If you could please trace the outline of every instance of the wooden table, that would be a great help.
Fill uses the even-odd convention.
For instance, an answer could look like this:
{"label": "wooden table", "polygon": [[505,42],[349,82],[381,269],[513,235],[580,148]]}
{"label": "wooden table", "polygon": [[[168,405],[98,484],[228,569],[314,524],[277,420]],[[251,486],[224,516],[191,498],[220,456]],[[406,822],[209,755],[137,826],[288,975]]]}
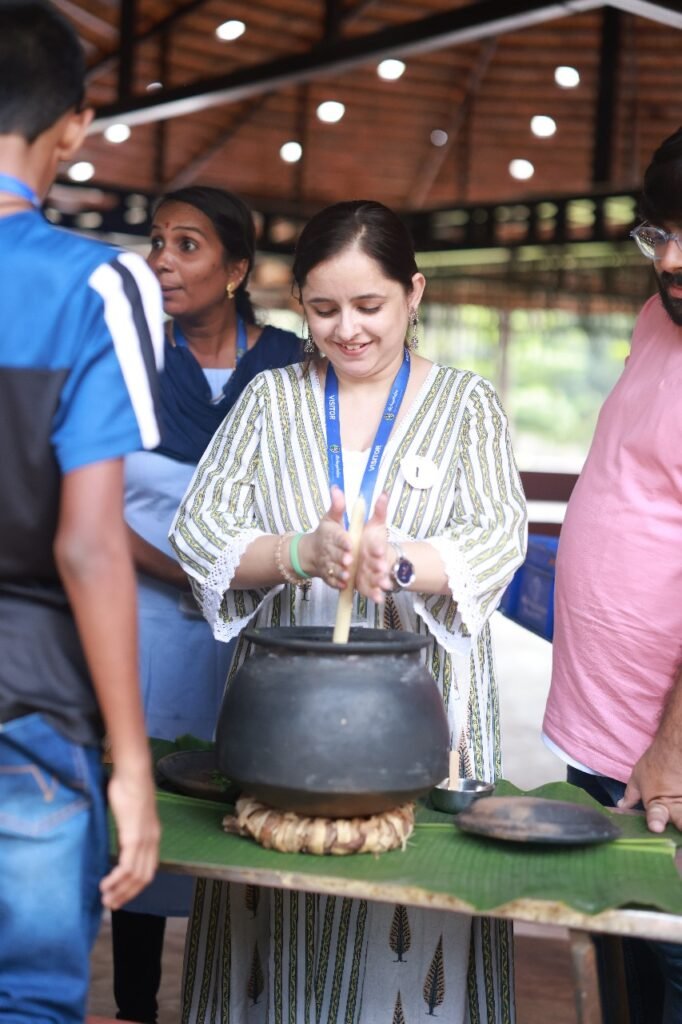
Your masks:
{"label": "wooden table", "polygon": [[[343,896],[483,916],[553,925],[570,929],[577,1011],[579,1024],[597,1024],[601,1020],[595,955],[590,933],[647,938],[682,943],[682,914],[651,910],[616,907],[596,913],[584,912],[552,898],[522,898],[509,900],[492,908],[478,909],[452,891],[448,872],[443,869],[443,853],[433,862],[442,869],[429,872],[428,881],[418,877],[408,855],[397,851],[377,858],[366,854],[353,857],[317,857],[299,854],[280,854],[264,850],[250,840],[221,833],[220,823],[227,806],[206,801],[159,794],[159,807],[163,828],[161,867],[170,872],[239,883]],[[422,829],[418,836],[423,849],[432,846],[442,850],[446,834],[443,829],[428,833]],[[627,1014],[624,1008],[621,1020],[626,1024]],[[362,871],[354,876],[361,862]]]}

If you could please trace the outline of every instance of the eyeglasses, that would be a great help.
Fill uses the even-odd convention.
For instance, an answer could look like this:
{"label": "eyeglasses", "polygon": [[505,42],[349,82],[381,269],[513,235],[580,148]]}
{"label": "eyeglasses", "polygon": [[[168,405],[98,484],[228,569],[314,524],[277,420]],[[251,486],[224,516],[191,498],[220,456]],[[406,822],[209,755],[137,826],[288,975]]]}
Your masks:
{"label": "eyeglasses", "polygon": [[682,253],[682,233],[670,233],[659,227],[643,223],[630,232],[630,236],[635,242],[644,256],[652,260],[660,259],[663,251],[669,243],[674,241]]}

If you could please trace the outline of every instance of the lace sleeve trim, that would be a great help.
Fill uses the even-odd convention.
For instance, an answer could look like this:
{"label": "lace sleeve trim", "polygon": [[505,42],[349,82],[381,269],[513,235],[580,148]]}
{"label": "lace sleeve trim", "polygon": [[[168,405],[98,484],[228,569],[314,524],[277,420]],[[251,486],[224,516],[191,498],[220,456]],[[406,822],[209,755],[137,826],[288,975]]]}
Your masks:
{"label": "lace sleeve trim", "polygon": [[221,616],[221,608],[227,591],[246,549],[254,540],[266,535],[264,531],[257,529],[248,529],[240,533],[219,555],[205,579],[200,585],[201,605],[203,614],[209,624],[216,639],[226,642],[236,637],[264,604],[283,588],[283,584],[261,591],[263,598],[247,616],[227,620]]}
{"label": "lace sleeve trim", "polygon": [[[440,646],[450,653],[469,654],[473,639],[484,625],[485,619],[481,614],[475,591],[475,584],[470,570],[457,542],[444,536],[423,538],[436,549],[441,557],[452,596],[449,600],[457,603],[457,610],[452,629],[447,628],[439,617],[435,616],[429,605],[438,600],[438,595],[433,595],[413,592],[414,608]],[[403,543],[414,539],[391,528],[389,532],[389,537]]]}

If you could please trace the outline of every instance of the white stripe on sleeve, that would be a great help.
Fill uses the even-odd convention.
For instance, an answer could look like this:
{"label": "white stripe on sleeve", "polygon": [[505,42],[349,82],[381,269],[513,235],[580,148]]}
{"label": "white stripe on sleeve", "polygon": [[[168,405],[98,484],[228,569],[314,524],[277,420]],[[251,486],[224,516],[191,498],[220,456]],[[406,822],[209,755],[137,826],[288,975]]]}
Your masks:
{"label": "white stripe on sleeve", "polygon": [[160,372],[163,368],[164,348],[164,318],[160,286],[156,277],[142,257],[133,252],[123,251],[118,256],[118,261],[127,268],[134,277],[139,290],[146,318],[149,328],[157,370]]}
{"label": "white stripe on sleeve", "polygon": [[[154,449],[160,442],[160,436],[148,374],[141,348],[141,341],[136,328],[132,307],[124,289],[124,283],[120,273],[111,264],[102,264],[90,275],[89,284],[100,296],[104,304],[104,318],[110,333],[140,432],[142,443],[146,449]],[[160,315],[157,323],[149,323],[149,331],[152,338],[155,355],[158,351],[157,335],[162,329]],[[137,283],[138,264],[133,272]],[[144,307],[145,317],[148,310]]]}

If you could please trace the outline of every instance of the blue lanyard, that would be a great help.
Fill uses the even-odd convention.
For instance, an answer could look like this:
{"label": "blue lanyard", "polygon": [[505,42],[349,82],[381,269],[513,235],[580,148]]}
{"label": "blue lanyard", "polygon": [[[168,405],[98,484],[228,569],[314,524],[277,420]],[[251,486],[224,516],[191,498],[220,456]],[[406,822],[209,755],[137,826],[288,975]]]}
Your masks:
{"label": "blue lanyard", "polygon": [[[243,318],[238,316],[237,321],[236,355],[235,360],[235,366],[247,350],[247,329]],[[182,347],[188,347],[187,342],[182,333],[178,325],[174,321],[173,326],[173,333],[176,343]]]}
{"label": "blue lanyard", "polygon": [[237,316],[237,323],[236,354],[235,365],[237,365],[242,356],[247,352],[247,332],[245,323],[242,317]]}
{"label": "blue lanyard", "polygon": [[[410,369],[410,360],[409,353],[406,348],[402,364],[392,384],[390,392],[370,451],[360,487],[360,496],[365,500],[366,519],[369,515],[381,458],[400,408],[408,384]],[[330,486],[336,485],[344,491],[344,477],[340,425],[338,380],[332,364],[328,362],[325,386],[325,404],[329,478]],[[345,511],[345,523],[348,528],[348,510]]]}
{"label": "blue lanyard", "polygon": [[38,210],[41,206],[41,201],[37,194],[29,185],[17,178],[8,174],[0,173],[0,192],[10,193],[28,201]]}

